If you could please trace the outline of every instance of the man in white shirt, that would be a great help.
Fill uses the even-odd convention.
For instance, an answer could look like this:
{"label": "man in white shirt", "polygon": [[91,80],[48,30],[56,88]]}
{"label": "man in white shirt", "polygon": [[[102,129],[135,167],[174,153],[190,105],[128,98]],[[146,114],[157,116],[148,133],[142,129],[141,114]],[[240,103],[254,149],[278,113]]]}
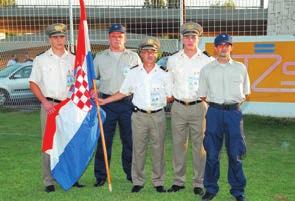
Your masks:
{"label": "man in white shirt", "polygon": [[203,31],[202,26],[193,22],[189,22],[182,25],[181,30],[183,37],[182,41],[183,43],[184,49],[169,57],[167,66],[172,82],[172,92],[174,100],[171,110],[171,116],[173,144],[173,159],[174,179],[172,187],[167,192],[176,192],[184,188],[185,180],[188,141],[190,137],[192,144],[193,168],[193,183],[194,193],[198,195],[203,195],[203,179],[206,155],[203,146],[203,141],[205,126],[205,116],[207,109],[207,104],[199,99],[198,93],[199,79],[200,72],[204,65],[208,64],[213,59],[202,53],[198,46],[199,41]]}
{"label": "man in white shirt", "polygon": [[[58,23],[47,26],[46,32],[51,48],[38,56],[34,59],[32,71],[29,80],[31,90],[41,103],[41,109],[40,113],[42,137],[43,137],[47,115],[55,111],[54,105],[55,105],[67,98],[68,92],[73,80],[73,72],[75,56],[65,49],[66,35],[66,25],[64,24]],[[43,183],[44,183],[46,192],[55,192],[54,179],[52,178],[50,166],[50,158],[48,154],[42,152]],[[85,186],[77,182],[73,185],[80,188]]]}
{"label": "man in white shirt", "polygon": [[119,92],[112,96],[100,101],[102,105],[121,99],[133,93],[132,103],[134,104],[134,111],[132,115],[133,148],[132,169],[132,175],[133,187],[131,192],[136,193],[140,191],[143,187],[145,182],[145,173],[144,171],[146,152],[149,140],[151,140],[151,145],[153,165],[152,172],[152,179],[153,185],[157,192],[167,192],[164,188],[165,165],[164,154],[164,144],[166,124],[165,112],[163,108],[166,106],[167,98],[171,98],[171,85],[169,81],[168,73],[156,64],[157,54],[160,47],[160,43],[158,39],[151,37],[144,40],[140,45],[139,49],[141,58],[143,63],[131,69],[123,83]]}
{"label": "man in white shirt", "polygon": [[232,37],[226,34],[220,34],[215,39],[214,43],[217,56],[216,60],[207,65],[201,70],[199,92],[201,99],[208,102],[209,106],[206,118],[207,123],[204,141],[204,146],[207,154],[204,181],[204,185],[206,189],[206,193],[202,198],[203,201],[208,201],[213,199],[219,190],[218,181],[220,173],[220,151],[222,147],[224,137],[225,139],[225,144],[228,156],[228,181],[231,187],[230,193],[235,197],[236,201],[245,201],[244,190],[246,183],[246,179],[242,167],[242,161],[243,157],[246,153],[246,149],[243,128],[243,120],[239,105],[245,100],[246,96],[250,94],[250,86],[249,77],[245,65],[231,59],[230,54],[232,50]]}

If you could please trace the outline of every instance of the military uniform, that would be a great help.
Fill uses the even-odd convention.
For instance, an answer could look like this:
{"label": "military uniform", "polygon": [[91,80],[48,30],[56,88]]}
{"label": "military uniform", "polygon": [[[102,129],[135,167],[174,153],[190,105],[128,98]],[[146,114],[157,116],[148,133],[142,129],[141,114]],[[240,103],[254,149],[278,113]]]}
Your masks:
{"label": "military uniform", "polygon": [[[113,137],[115,133],[117,123],[119,124],[120,136],[122,143],[122,163],[123,169],[126,175],[127,179],[131,181],[132,144],[131,116],[133,108],[131,101],[131,97],[127,97],[122,100],[118,101],[102,106],[102,107],[106,113],[106,119],[103,126],[104,128],[108,159],[110,163],[111,157]],[[100,81],[99,89],[101,98],[106,98],[118,92],[125,77],[133,66],[140,64],[141,61],[137,53],[125,49],[123,52],[118,53],[112,52],[109,48],[97,54],[94,60],[94,68]],[[106,179],[106,172],[101,139],[99,139],[95,156],[94,168],[94,172],[97,182],[103,184]],[[116,31],[125,33],[125,29],[122,25],[114,24],[110,28],[110,32]]]}
{"label": "military uniform", "polygon": [[[173,159],[174,179],[173,186],[168,190],[172,192],[184,188],[186,167],[187,150],[189,137],[191,138],[193,159],[193,187],[203,188],[203,178],[205,162],[205,153],[202,146],[205,127],[205,116],[207,109],[207,105],[199,99],[198,91],[200,70],[213,59],[202,53],[197,47],[197,52],[190,58],[185,54],[184,49],[169,57],[167,65],[168,70],[173,83],[172,88],[172,92],[174,100],[171,110],[171,116],[173,143]],[[200,36],[202,33],[202,28],[200,25],[191,22],[183,25],[181,33],[185,36],[189,35]]]}
{"label": "military uniform", "polygon": [[[73,77],[73,72],[75,56],[66,50],[62,56],[58,56],[54,54],[51,48],[50,49],[39,55],[34,59],[33,64],[32,72],[30,76],[29,81],[35,83],[40,89],[42,93],[46,98],[46,99],[55,104],[67,98],[69,88],[71,84],[68,79]],[[53,179],[51,175],[50,163],[50,159],[48,154],[42,152],[43,173],[43,177],[44,185],[47,186],[53,185]],[[48,26],[46,32],[48,36],[53,36],[60,35],[64,36],[66,33],[66,28],[64,24],[55,24]],[[41,123],[42,137],[43,137],[47,115],[45,110],[41,104],[41,108],[40,115]]]}
{"label": "military uniform", "polygon": [[[236,201],[244,201],[244,188],[246,184],[246,179],[243,172],[242,165],[242,159],[246,152],[243,129],[243,121],[242,114],[239,107],[240,103],[245,100],[245,95],[250,94],[250,88],[249,77],[245,65],[239,62],[229,59],[228,63],[222,64],[217,61],[217,60],[207,65],[201,70],[200,79],[199,94],[201,97],[205,97],[209,104],[206,120],[207,123],[204,141],[204,145],[207,155],[204,180],[204,184],[207,191],[203,200],[211,200],[217,193],[219,189],[217,182],[220,174],[220,159],[219,155],[222,147],[224,136],[225,138],[225,143],[228,156],[228,181],[231,186],[231,194],[236,197]],[[224,42],[231,44],[231,39],[227,38],[230,36],[224,34],[216,37],[215,42],[216,46]]]}

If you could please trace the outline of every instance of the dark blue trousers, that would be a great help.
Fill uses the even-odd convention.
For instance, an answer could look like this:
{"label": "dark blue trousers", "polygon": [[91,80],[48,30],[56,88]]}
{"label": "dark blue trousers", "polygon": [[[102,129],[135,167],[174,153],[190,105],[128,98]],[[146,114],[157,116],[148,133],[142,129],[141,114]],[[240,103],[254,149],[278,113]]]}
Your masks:
{"label": "dark blue trousers", "polygon": [[231,187],[230,193],[236,197],[244,194],[244,190],[246,183],[246,179],[242,167],[242,158],[246,153],[246,148],[244,138],[242,112],[238,109],[227,110],[219,109],[209,106],[206,117],[206,128],[204,142],[204,147],[207,153],[204,180],[204,185],[207,191],[215,195],[218,192],[219,188],[217,183],[220,176],[220,151],[222,147],[223,141],[224,136],[225,138],[225,144],[228,157],[228,181]]}
{"label": "dark blue trousers", "polygon": [[[112,145],[117,123],[118,123],[120,133],[120,137],[122,144],[122,149],[121,160],[124,171],[128,180],[131,180],[132,149],[132,139],[131,120],[131,116],[133,108],[130,97],[125,98],[125,99],[108,104],[102,107],[106,114],[106,119],[103,125],[104,129],[105,139],[109,164],[110,165],[112,150]],[[94,165],[94,173],[97,180],[106,180],[107,175],[105,165],[102,145],[101,138],[98,141],[97,149],[96,151]]]}

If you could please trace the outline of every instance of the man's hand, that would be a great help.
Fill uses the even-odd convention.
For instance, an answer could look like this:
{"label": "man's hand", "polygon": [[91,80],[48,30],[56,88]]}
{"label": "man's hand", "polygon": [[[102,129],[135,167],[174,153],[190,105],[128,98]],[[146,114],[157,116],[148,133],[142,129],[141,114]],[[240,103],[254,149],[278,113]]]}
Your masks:
{"label": "man's hand", "polygon": [[99,105],[103,105],[107,104],[106,99],[98,98],[98,103]]}
{"label": "man's hand", "polygon": [[47,114],[51,114],[55,112],[56,111],[53,104],[47,100],[45,98],[45,100],[41,102],[41,103],[45,110]]}

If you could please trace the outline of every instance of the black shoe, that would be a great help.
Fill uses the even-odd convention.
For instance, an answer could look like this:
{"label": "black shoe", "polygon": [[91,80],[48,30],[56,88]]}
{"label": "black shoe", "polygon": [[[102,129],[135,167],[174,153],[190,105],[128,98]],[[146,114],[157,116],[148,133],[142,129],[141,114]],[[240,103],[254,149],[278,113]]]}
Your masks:
{"label": "black shoe", "polygon": [[236,199],[236,201],[246,201],[245,197],[242,195],[235,197]]}
{"label": "black shoe", "polygon": [[99,179],[99,181],[98,179],[94,185],[96,187],[100,187],[104,185],[105,184],[105,180],[103,180]]}
{"label": "black shoe", "polygon": [[184,186],[172,185],[168,190],[168,192],[174,192],[181,191],[179,190],[186,188]]}
{"label": "black shoe", "polygon": [[164,186],[156,186],[155,188],[157,192],[162,193],[166,192],[168,191],[164,189]]}
{"label": "black shoe", "polygon": [[45,187],[45,192],[50,193],[50,192],[54,192],[55,190],[55,186],[54,185],[50,185]]}
{"label": "black shoe", "polygon": [[82,188],[86,186],[82,184],[81,184],[78,182],[77,182],[73,185],[73,187]]}
{"label": "black shoe", "polygon": [[138,185],[134,185],[131,191],[132,193],[136,193],[140,191],[143,187],[143,186]]}
{"label": "black shoe", "polygon": [[204,195],[204,190],[203,189],[199,187],[195,187],[194,190],[194,194],[202,196]]}
{"label": "black shoe", "polygon": [[202,201],[209,201],[211,200],[216,196],[211,193],[207,191],[206,192],[202,197]]}

